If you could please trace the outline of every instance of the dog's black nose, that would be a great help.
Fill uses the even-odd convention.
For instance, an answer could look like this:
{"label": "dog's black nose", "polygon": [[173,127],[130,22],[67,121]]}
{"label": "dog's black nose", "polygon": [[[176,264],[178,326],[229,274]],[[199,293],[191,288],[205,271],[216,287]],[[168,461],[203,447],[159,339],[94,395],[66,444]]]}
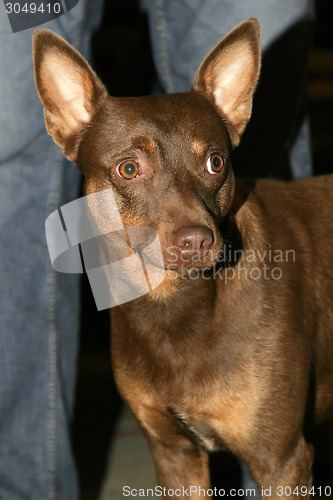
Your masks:
{"label": "dog's black nose", "polygon": [[180,249],[182,253],[185,253],[189,255],[198,252],[203,253],[209,251],[214,241],[214,238],[212,230],[206,226],[185,226],[180,228],[174,233],[173,237],[173,241],[174,245]]}

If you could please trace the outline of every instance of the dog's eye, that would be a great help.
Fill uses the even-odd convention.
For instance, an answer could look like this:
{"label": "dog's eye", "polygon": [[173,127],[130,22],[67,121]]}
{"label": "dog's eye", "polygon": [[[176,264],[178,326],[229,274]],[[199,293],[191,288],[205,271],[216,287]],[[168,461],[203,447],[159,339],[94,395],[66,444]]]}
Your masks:
{"label": "dog's eye", "polygon": [[209,174],[216,174],[220,173],[223,169],[224,165],[224,161],[221,155],[217,153],[213,153],[208,159],[206,163],[206,167]]}
{"label": "dog's eye", "polygon": [[126,160],[122,162],[121,162],[117,169],[118,172],[121,177],[127,180],[130,180],[135,178],[139,176],[140,172],[140,168],[138,163],[134,160]]}

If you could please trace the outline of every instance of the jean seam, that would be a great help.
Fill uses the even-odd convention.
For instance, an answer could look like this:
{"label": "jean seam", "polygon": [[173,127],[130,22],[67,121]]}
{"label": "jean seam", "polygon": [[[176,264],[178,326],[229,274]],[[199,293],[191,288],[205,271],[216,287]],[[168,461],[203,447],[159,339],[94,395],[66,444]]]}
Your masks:
{"label": "jean seam", "polygon": [[[48,294],[49,292],[48,312],[50,332],[50,356],[49,379],[49,395],[48,400],[49,422],[48,440],[49,450],[49,478],[50,500],[57,500],[57,425],[58,421],[57,408],[58,361],[59,333],[57,328],[56,315],[57,304],[56,293],[57,289],[56,278],[56,273],[50,265],[48,276]],[[52,194],[50,198],[48,213],[51,213],[59,207],[59,203],[61,196],[61,187],[63,182],[65,163],[62,152],[59,152],[53,166],[59,174],[55,174],[54,184],[52,187]],[[84,21],[87,10],[87,6],[88,0],[81,0],[81,11],[76,31],[75,42],[76,48],[80,49],[83,38]]]}
{"label": "jean seam", "polygon": [[[58,343],[59,337],[56,322],[56,273],[49,265],[48,280],[48,285],[49,303],[48,311],[50,334],[50,354],[49,377],[49,393],[48,398],[49,420],[48,440],[49,446],[49,478],[50,500],[56,500],[57,496],[56,478],[57,474],[57,449],[56,445],[57,441],[57,365]],[[62,156],[58,153],[58,157],[54,163],[53,167],[56,168],[54,183],[57,184],[52,187],[53,194],[50,201],[49,208],[49,213],[53,212],[56,208],[58,204],[61,192],[61,185],[63,177],[63,168],[64,168]]]}
{"label": "jean seam", "polygon": [[83,33],[85,22],[86,17],[87,19],[88,11],[88,1],[90,0],[81,0],[83,3],[81,14],[81,18],[77,24],[77,32],[75,41],[75,45],[78,51],[79,50],[83,47],[81,46],[83,39]]}
{"label": "jean seam", "polygon": [[167,27],[165,17],[164,0],[155,0],[156,12],[156,34],[157,46],[159,51],[159,55],[161,64],[161,71],[164,79],[165,89],[168,93],[173,93],[173,85],[170,67],[167,46],[166,35],[167,31]]}

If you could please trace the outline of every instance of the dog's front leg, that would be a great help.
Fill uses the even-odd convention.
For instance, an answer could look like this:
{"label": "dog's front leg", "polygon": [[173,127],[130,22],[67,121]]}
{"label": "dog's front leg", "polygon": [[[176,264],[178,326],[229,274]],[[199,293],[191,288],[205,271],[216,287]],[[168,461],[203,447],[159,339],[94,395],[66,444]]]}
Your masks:
{"label": "dog's front leg", "polygon": [[206,451],[202,449],[193,447],[189,444],[176,442],[168,446],[154,440],[150,440],[150,444],[155,461],[158,483],[162,487],[165,498],[187,498],[189,495],[193,500],[201,498],[206,495],[210,485],[208,463],[208,456]]}
{"label": "dog's front leg", "polygon": [[140,408],[136,413],[137,417],[147,439],[154,458],[156,469],[158,484],[163,490],[164,498],[190,498],[194,500],[201,498],[206,495],[206,491],[210,486],[208,458],[207,453],[186,428],[169,412],[150,407],[144,409]]}
{"label": "dog's front leg", "polygon": [[304,440],[303,436],[299,436],[299,438],[292,449],[286,446],[284,449],[284,457],[280,456],[281,448],[277,449],[271,448],[270,453],[265,461],[260,464],[257,460],[256,465],[251,464],[250,467],[254,478],[260,490],[262,500],[268,499],[273,500],[297,498],[301,497],[306,498],[313,498],[312,491],[312,475],[311,470],[313,458],[313,447]]}

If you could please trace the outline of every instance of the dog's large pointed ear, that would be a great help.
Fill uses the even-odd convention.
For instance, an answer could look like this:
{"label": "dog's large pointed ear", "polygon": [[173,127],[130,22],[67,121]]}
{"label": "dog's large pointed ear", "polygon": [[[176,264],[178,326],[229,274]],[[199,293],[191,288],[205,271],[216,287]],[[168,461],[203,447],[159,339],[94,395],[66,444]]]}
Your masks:
{"label": "dog's large pointed ear", "polygon": [[47,29],[41,28],[35,31],[33,38],[33,53],[36,87],[43,105],[47,130],[54,140],[62,149],[66,157],[75,161],[81,137],[101,100],[107,96],[107,91],[84,58],[68,43],[55,33]]}
{"label": "dog's large pointed ear", "polygon": [[192,88],[196,91],[203,93],[213,102],[222,116],[226,120],[233,148],[237,146],[249,120],[251,115],[253,95],[258,81],[260,69],[260,47],[259,24],[256,19],[248,19],[236,27],[225,37],[219,43],[208,55],[201,65],[196,75]]}

